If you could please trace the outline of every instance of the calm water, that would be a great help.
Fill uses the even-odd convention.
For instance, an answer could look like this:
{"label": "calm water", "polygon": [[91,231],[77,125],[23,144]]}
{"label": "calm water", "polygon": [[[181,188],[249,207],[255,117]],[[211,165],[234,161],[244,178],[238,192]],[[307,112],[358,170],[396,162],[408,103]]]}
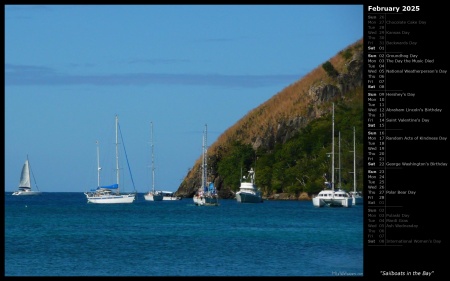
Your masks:
{"label": "calm water", "polygon": [[157,202],[145,201],[141,193],[133,204],[101,205],[87,203],[83,193],[44,193],[40,196],[32,197],[13,196],[8,191],[5,195],[5,276],[318,276],[363,275],[363,206],[355,206],[348,208],[314,208],[311,201],[266,201],[261,204],[242,204],[232,200],[221,200],[218,207],[193,205],[192,199]]}

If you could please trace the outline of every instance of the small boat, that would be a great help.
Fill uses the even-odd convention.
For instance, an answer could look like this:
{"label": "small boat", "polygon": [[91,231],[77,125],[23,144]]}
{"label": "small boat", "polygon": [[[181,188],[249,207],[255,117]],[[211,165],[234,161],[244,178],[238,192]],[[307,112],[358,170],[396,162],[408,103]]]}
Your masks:
{"label": "small boat", "polygon": [[355,205],[362,205],[363,203],[363,197],[361,192],[359,191],[353,191],[349,192],[349,193],[352,198],[352,204]]}
{"label": "small boat", "polygon": [[[97,188],[89,192],[85,192],[88,203],[105,204],[131,203],[135,200],[136,193],[120,193],[119,178],[119,166],[118,143],[118,131],[119,125],[118,118],[117,114],[115,118],[116,134],[115,140],[116,152],[116,183],[111,185],[105,186],[100,186],[100,173],[101,169],[99,161],[99,151],[98,140],[97,143],[97,173],[98,177]],[[122,141],[123,144],[123,138]]]}
{"label": "small boat", "polygon": [[351,191],[349,193],[352,198],[352,204],[355,205],[362,205],[364,200],[363,199],[362,193],[359,191]]}
{"label": "small boat", "polygon": [[236,194],[236,198],[237,202],[244,203],[261,203],[263,202],[262,195],[261,191],[258,189],[255,183],[255,172],[252,167],[248,172],[248,176],[243,178],[244,180],[245,181],[241,181],[240,185],[239,190]]}
{"label": "small boat", "polygon": [[[18,190],[12,193],[12,195],[21,195],[19,196],[26,195],[39,195],[43,192],[39,192],[36,182],[35,183],[37,190],[32,190],[30,178],[30,170],[31,170],[29,162],[28,155],[22,168],[20,179],[19,183]],[[34,174],[33,177],[34,179]]]}
{"label": "small boat", "polygon": [[353,141],[354,139],[353,145],[354,147],[353,152],[354,156],[353,160],[354,164],[353,163],[354,171],[353,169],[354,182],[353,187],[354,187],[353,191],[349,192],[349,193],[352,198],[352,204],[355,205],[362,205],[364,200],[361,192],[356,190],[356,185],[357,187],[356,180],[356,154],[355,135],[355,128],[353,128]]}
{"label": "small boat", "polygon": [[178,196],[175,195],[175,192],[171,191],[159,191],[163,196],[163,201],[168,201],[181,200],[182,198]]}
{"label": "small boat", "polygon": [[154,156],[153,149],[154,145],[153,144],[153,124],[151,121],[151,148],[152,164],[151,168],[152,172],[152,190],[145,194],[144,195],[145,200],[150,201],[162,201],[164,196],[161,192],[162,191],[155,191],[154,184],[155,173],[154,164],[154,159],[153,154]]}
{"label": "small boat", "polygon": [[319,194],[312,198],[313,205],[316,207],[322,207],[326,206],[333,207],[352,207],[352,199],[350,195],[346,191],[339,188],[335,188],[334,175],[334,169],[335,171],[334,162],[334,103],[333,103],[332,126],[332,153],[331,151],[332,161],[331,169],[332,175],[331,182],[327,181],[325,183],[326,188],[318,193]]}
{"label": "small boat", "polygon": [[198,206],[219,206],[218,195],[213,183],[211,181],[208,185],[207,180],[207,151],[206,144],[207,126],[206,124],[203,136],[202,157],[202,174],[201,185],[198,189],[196,193],[193,197],[194,204]]}

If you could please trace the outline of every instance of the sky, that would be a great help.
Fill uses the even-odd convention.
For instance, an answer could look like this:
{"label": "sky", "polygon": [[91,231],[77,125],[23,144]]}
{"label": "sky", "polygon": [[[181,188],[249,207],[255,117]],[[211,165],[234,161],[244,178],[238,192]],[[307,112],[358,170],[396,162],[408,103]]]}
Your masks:
{"label": "sky", "polygon": [[117,114],[126,152],[120,151],[122,191],[148,192],[152,187],[152,158],[154,170],[154,189],[176,191],[191,168],[202,153],[203,132],[207,124],[207,147],[215,142],[220,135],[248,113],[334,56],[341,50],[363,37],[363,5],[5,5],[5,192],[17,191],[23,163],[28,156],[32,170],[32,188],[45,192],[84,192],[97,187],[97,147],[101,169],[101,185],[111,185],[115,176],[112,172],[115,162],[115,118]]}

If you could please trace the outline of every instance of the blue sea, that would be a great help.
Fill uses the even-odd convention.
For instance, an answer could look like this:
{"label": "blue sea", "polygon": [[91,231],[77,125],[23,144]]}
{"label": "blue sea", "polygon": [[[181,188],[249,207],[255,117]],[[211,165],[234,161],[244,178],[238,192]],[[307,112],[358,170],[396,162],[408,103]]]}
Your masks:
{"label": "blue sea", "polygon": [[5,192],[5,219],[4,276],[363,276],[363,206],[354,206],[350,208],[315,208],[311,201],[267,201],[257,204],[245,204],[230,200],[220,200],[220,206],[194,206],[192,199],[156,202],[146,201],[141,193],[133,204],[88,204],[83,193],[44,193],[39,196],[12,196],[10,192]]}

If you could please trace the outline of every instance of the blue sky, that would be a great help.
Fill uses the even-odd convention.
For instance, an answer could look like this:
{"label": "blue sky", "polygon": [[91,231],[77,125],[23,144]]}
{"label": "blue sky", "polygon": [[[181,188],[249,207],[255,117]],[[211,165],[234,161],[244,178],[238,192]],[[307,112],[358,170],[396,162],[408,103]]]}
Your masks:
{"label": "blue sky", "polygon": [[[363,5],[69,5],[6,5],[5,13],[5,191],[17,190],[22,165],[28,155],[38,188],[44,192],[83,192],[97,186],[97,140],[99,142],[102,185],[112,184],[109,166],[114,165],[114,117],[118,115],[135,188],[139,192],[147,192],[151,186],[151,121],[153,125],[155,189],[176,191],[194,162],[201,157],[203,132],[206,123],[208,128],[207,140],[209,146],[225,131],[249,112],[335,55],[342,49],[363,37]],[[123,173],[124,191],[133,189],[130,178]],[[126,155],[120,153],[121,163]],[[122,169],[129,170],[124,162]]]}

